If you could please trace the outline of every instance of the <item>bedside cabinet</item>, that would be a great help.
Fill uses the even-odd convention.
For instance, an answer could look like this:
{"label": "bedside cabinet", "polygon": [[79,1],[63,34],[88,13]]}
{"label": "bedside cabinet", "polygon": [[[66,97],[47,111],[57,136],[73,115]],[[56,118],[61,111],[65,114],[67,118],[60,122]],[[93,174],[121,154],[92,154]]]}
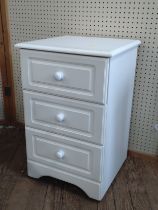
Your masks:
{"label": "bedside cabinet", "polygon": [[17,44],[16,47],[20,48],[21,58],[22,82],[23,87],[27,153],[28,175],[31,177],[38,178],[42,176],[49,176],[57,178],[76,185],[86,192],[89,197],[97,200],[101,200],[121,167],[127,156],[128,141],[134,82],[136,62],[137,50],[140,41],[136,40],[101,38],[89,37],[67,36],[66,36]]}

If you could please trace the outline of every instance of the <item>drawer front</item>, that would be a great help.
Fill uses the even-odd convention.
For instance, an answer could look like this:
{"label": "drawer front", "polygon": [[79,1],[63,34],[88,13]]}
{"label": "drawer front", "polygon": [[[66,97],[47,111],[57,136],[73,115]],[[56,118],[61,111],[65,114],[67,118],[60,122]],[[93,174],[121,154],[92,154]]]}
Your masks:
{"label": "drawer front", "polygon": [[40,163],[46,165],[78,175],[98,181],[101,181],[101,177],[100,173],[101,169],[101,163],[103,150],[103,146],[97,146],[89,144],[84,143],[71,138],[66,137],[51,133],[51,134],[43,131],[39,131],[34,129],[26,128],[26,136],[27,152],[27,156],[28,160],[32,160]]}
{"label": "drawer front", "polygon": [[108,59],[102,58],[93,57],[76,55],[71,55],[55,53],[44,52],[29,50],[22,50],[21,53],[22,77],[23,84],[23,88],[51,94],[63,96],[71,98],[83,100],[87,101],[91,101],[104,104],[106,96],[107,85]]}
{"label": "drawer front", "polygon": [[24,96],[25,118],[25,122],[28,126],[48,131],[53,132],[80,139],[89,141],[98,144],[102,144],[102,128],[104,121],[104,106],[102,105],[91,104],[86,102],[77,101],[69,99],[48,95],[46,95],[39,93],[35,93],[27,91],[24,91]]}

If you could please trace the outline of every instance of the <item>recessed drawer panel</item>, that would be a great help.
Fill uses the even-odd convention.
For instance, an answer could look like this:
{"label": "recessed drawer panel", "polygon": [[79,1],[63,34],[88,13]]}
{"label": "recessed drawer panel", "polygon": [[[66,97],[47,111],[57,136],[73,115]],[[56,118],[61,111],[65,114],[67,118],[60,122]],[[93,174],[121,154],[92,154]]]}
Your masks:
{"label": "recessed drawer panel", "polygon": [[26,50],[22,50],[21,57],[22,68],[23,86],[24,89],[29,89],[56,95],[65,96],[71,98],[83,100],[96,102],[104,104],[106,96],[107,85],[108,59],[94,57],[75,55],[60,54],[54,53],[36,51]]}
{"label": "recessed drawer panel", "polygon": [[78,176],[82,176],[84,177],[93,179],[97,181],[101,181],[100,171],[103,152],[103,147],[84,143],[79,141],[78,140],[55,134],[28,128],[26,129],[27,158],[45,165],[46,164],[53,167],[75,174]]}
{"label": "recessed drawer panel", "polygon": [[98,105],[92,104],[85,102],[72,100],[50,95],[46,95],[39,93],[35,93],[27,91],[24,91],[24,97],[25,117],[26,125],[36,128],[48,131],[62,134],[76,138],[89,141],[98,144],[102,144],[102,128],[104,121],[104,109],[105,109],[103,105]]}

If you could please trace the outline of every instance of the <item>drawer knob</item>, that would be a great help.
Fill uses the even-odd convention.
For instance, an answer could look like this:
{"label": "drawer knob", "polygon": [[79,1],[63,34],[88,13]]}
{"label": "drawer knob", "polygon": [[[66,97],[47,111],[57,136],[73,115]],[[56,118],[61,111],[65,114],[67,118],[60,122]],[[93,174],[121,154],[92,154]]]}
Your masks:
{"label": "drawer knob", "polygon": [[65,154],[63,150],[59,150],[56,154],[56,155],[58,159],[62,159],[63,158]]}
{"label": "drawer knob", "polygon": [[57,121],[59,122],[63,122],[65,118],[65,115],[63,113],[59,113],[56,117]]}
{"label": "drawer knob", "polygon": [[64,78],[64,73],[59,71],[55,73],[54,78],[58,81],[62,81]]}

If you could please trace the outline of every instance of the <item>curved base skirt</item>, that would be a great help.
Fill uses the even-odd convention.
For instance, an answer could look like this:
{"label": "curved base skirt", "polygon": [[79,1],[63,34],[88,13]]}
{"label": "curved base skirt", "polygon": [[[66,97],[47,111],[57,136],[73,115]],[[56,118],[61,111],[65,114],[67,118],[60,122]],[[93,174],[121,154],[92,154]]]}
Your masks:
{"label": "curved base skirt", "polygon": [[55,168],[52,168],[48,166],[40,164],[36,162],[28,160],[30,161],[27,162],[28,166],[28,176],[35,178],[39,178],[43,176],[48,176],[62,180],[68,182],[77,186],[83,190],[90,198],[100,201],[103,197],[108,188],[105,188],[105,186],[103,191],[103,186],[99,183],[92,180],[89,180],[79,176],[72,174],[66,173],[68,172],[61,171]]}

